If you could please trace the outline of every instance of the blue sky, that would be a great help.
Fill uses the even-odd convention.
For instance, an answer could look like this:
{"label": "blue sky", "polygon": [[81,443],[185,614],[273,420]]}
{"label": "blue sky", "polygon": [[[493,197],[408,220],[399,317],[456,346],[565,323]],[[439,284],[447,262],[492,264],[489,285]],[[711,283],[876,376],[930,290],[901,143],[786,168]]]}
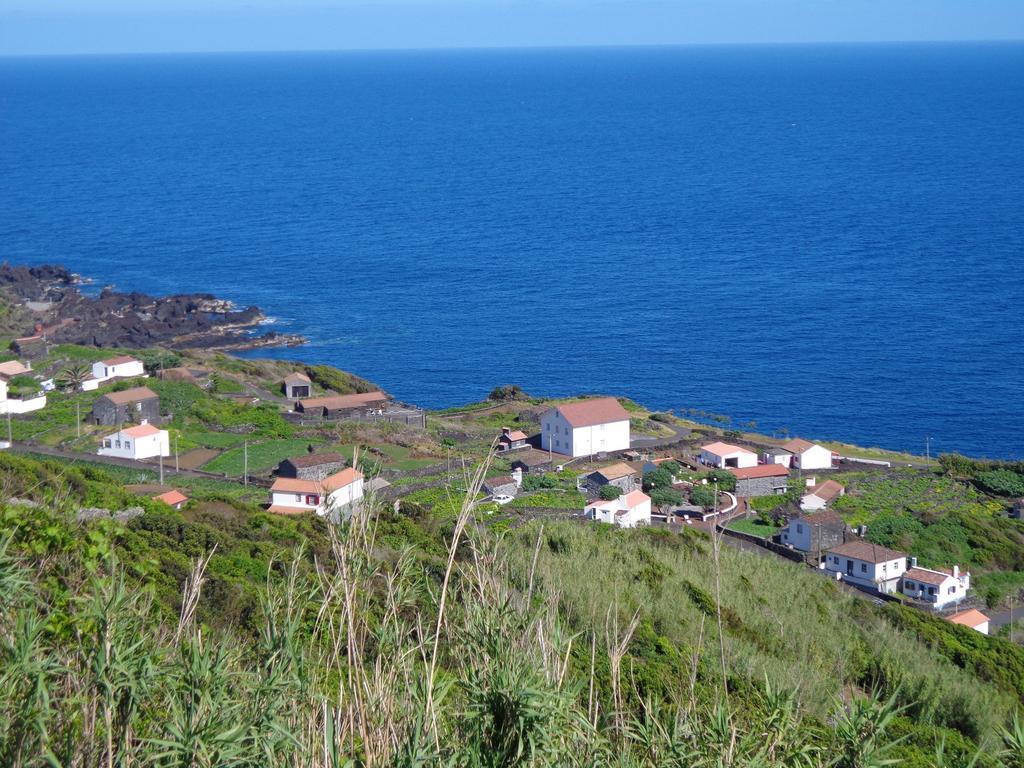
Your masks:
{"label": "blue sky", "polygon": [[740,43],[793,42],[1024,39],[1024,0],[0,0],[0,54],[298,50],[320,49]]}

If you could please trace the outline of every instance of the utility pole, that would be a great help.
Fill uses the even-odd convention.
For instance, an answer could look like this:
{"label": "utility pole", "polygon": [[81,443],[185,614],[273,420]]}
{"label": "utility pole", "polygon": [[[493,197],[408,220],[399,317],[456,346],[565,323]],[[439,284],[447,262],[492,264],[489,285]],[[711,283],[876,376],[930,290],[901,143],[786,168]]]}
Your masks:
{"label": "utility pole", "polygon": [[159,482],[161,486],[164,484],[164,475],[163,454],[161,449],[159,456]]}
{"label": "utility pole", "polygon": [[243,443],[243,485],[246,489],[248,484],[247,471],[247,455],[247,439]]}
{"label": "utility pole", "polygon": [[926,446],[926,463],[930,463],[930,437],[926,436],[925,440]]}
{"label": "utility pole", "polygon": [[80,406],[80,401],[76,399],[76,428],[77,438],[81,438],[81,429]]}
{"label": "utility pole", "polygon": [[13,446],[11,415],[9,408],[6,412],[7,420],[7,428],[8,442],[10,446]]}
{"label": "utility pole", "polygon": [[180,472],[179,467],[178,435],[175,433],[174,444],[175,470],[176,475]]}

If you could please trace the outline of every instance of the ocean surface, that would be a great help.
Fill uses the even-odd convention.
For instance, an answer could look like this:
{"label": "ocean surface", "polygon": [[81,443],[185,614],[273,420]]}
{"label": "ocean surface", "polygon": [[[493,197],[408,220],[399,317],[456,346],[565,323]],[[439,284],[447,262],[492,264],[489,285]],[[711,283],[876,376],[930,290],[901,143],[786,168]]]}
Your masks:
{"label": "ocean surface", "polygon": [[481,399],[497,384],[516,383],[536,395],[600,392],[630,396],[652,408],[715,412],[760,429],[911,450],[981,455],[1024,458],[1024,44],[928,44],[28,58],[0,58],[0,257],[16,263],[59,262],[102,283],[156,293],[207,291],[266,310],[280,329],[309,336],[307,347],[259,353],[335,364],[375,381],[400,398],[434,408]]}

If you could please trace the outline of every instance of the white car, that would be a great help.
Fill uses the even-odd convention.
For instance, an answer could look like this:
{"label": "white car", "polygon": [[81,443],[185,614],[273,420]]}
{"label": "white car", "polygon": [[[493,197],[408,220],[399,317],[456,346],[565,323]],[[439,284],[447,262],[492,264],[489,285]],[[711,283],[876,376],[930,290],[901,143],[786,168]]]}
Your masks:
{"label": "white car", "polygon": [[497,504],[502,505],[508,504],[513,501],[514,497],[510,495],[504,494],[500,494],[492,497],[492,501]]}

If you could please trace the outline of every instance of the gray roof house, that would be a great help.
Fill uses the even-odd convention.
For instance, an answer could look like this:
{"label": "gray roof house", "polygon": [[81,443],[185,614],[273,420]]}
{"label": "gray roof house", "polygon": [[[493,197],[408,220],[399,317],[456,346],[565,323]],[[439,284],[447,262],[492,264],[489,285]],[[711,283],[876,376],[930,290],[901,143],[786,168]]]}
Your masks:
{"label": "gray roof house", "polygon": [[112,392],[102,395],[94,402],[90,418],[95,425],[114,426],[130,423],[160,423],[160,403],[158,395],[147,387],[137,387],[130,389]]}

